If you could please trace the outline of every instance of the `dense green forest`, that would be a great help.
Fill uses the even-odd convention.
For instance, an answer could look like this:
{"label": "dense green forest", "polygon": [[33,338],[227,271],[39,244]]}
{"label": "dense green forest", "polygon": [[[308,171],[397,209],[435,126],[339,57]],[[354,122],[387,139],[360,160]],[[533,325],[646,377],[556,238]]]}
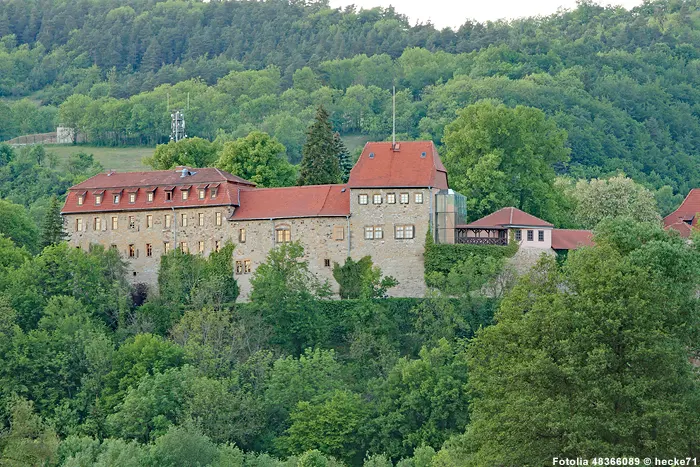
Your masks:
{"label": "dense green forest", "polygon": [[169,130],[168,106],[186,107],[189,93],[188,134],[211,139],[223,133],[237,138],[257,129],[270,133],[286,147],[290,162],[299,162],[305,132],[319,103],[329,111],[334,128],[342,134],[361,134],[374,139],[385,139],[391,131],[391,85],[397,85],[397,130],[403,138],[429,138],[441,144],[445,125],[454,119],[458,109],[486,97],[513,106],[520,104],[541,109],[566,131],[571,160],[556,167],[559,173],[588,178],[621,171],[657,190],[668,185],[678,195],[700,184],[697,156],[700,149],[700,6],[696,0],[652,1],[630,11],[582,2],[575,10],[541,18],[482,24],[467,22],[458,30],[437,30],[430,24],[412,25],[393,9],[332,10],[323,2],[135,1],[59,2],[48,0],[4,0],[0,6],[0,91],[8,100],[0,104],[5,118],[0,128],[0,140],[25,133],[51,131],[57,123],[78,127],[96,144],[153,144],[166,141]]}
{"label": "dense green forest", "polygon": [[61,161],[46,147],[0,145],[0,466],[440,467],[550,465],[553,458],[634,457],[683,458],[700,456],[700,370],[690,362],[700,356],[700,236],[689,241],[661,228],[659,216],[674,210],[688,189],[700,186],[700,9],[699,0],[654,1],[629,11],[581,2],[575,10],[546,17],[482,24],[467,22],[457,31],[410,23],[393,9],[333,10],[323,1],[0,0],[0,141],[25,133],[51,131],[59,123],[78,128],[95,145],[154,145],[168,141],[169,108],[185,108],[189,139],[159,145],[145,163],[158,170],[181,164],[219,167],[268,187],[345,181],[352,159],[342,140],[386,139],[391,131],[392,89],[395,85],[398,137],[434,139],[450,175],[450,185],[466,196],[470,219],[513,204],[560,226],[593,229],[595,245],[541,261],[530,273],[518,278],[510,261],[518,246],[439,245],[426,238],[424,275],[429,291],[424,298],[388,298],[395,283],[367,257],[333,265],[341,300],[331,298],[330,285],[311,274],[300,242],[275,247],[253,273],[251,300],[242,304],[232,262],[233,243],[206,257],[174,250],[161,258],[157,287],[128,283],[128,265],[115,249],[73,249],[64,240],[60,207],[67,188],[105,169],[78,144],[74,155]]}

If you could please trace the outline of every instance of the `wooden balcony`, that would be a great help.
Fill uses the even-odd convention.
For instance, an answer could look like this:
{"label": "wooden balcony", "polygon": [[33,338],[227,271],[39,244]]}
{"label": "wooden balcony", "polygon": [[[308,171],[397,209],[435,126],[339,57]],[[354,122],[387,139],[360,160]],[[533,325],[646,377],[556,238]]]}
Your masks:
{"label": "wooden balcony", "polygon": [[455,243],[460,244],[486,245],[507,246],[508,242],[507,233],[507,229],[485,229],[463,228],[459,227],[455,229]]}

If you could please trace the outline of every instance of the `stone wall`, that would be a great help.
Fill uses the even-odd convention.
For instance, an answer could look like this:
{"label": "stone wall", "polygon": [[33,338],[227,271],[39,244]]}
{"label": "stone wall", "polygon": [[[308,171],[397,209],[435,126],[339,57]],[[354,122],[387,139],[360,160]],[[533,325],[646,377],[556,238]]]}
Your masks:
{"label": "stone wall", "polygon": [[[266,260],[267,254],[276,244],[275,230],[280,227],[289,228],[291,241],[299,240],[305,248],[305,256],[311,271],[323,281],[327,279],[336,293],[338,286],[332,275],[332,267],[335,262],[343,264],[348,255],[357,260],[368,254],[385,275],[391,275],[399,281],[399,286],[389,291],[392,296],[422,296],[425,292],[423,256],[433,198],[427,189],[379,189],[375,190],[353,189],[351,193],[351,216],[264,220],[239,220],[227,221],[230,211],[228,207],[184,208],[169,210],[130,211],[75,214],[65,214],[64,219],[72,246],[85,248],[94,243],[116,248],[129,265],[129,277],[132,282],[143,282],[152,287],[157,286],[157,275],[161,256],[165,251],[164,242],[173,248],[185,241],[191,253],[199,253],[199,242],[203,242],[205,256],[215,249],[217,240],[222,247],[228,239],[237,245],[234,251],[234,268],[241,293],[241,299],[246,301],[250,292],[250,280],[258,266]],[[396,239],[396,225],[410,225],[414,227],[413,239]],[[383,231],[383,239],[365,240],[365,228],[369,226],[381,226]],[[368,194],[368,204],[360,205],[357,198],[361,194]],[[409,203],[400,203],[400,193],[409,193]],[[391,193],[396,195],[396,204],[387,203],[387,196]],[[374,194],[382,195],[382,204],[373,204]],[[222,226],[216,226],[216,212],[222,214]],[[171,227],[165,228],[165,215],[171,215]],[[100,231],[94,231],[95,217],[100,219]],[[153,223],[151,227],[146,227],[146,217],[152,215]],[[76,221],[82,218],[82,231],[76,231]],[[181,214],[187,214],[187,226],[182,226]],[[416,203],[416,193],[422,194],[423,203]],[[204,226],[199,226],[199,214],[204,215]],[[112,228],[112,217],[117,217],[117,229]],[[245,229],[245,241],[241,242],[241,229]],[[147,244],[151,244],[151,256],[147,255]],[[130,227],[129,216],[134,216],[134,225]]]}
{"label": "stone wall", "polygon": [[[240,262],[237,269],[234,262],[234,268],[240,291],[240,300],[247,300],[251,289],[250,280],[258,266],[265,261],[269,251],[277,245],[275,232],[277,228],[289,228],[291,241],[300,241],[305,250],[305,260],[308,261],[310,271],[322,281],[328,280],[333,289],[337,294],[338,287],[332,275],[333,262],[343,264],[348,255],[347,228],[347,217],[320,217],[318,218],[231,221],[227,227],[236,246],[233,255],[235,262]],[[241,229],[245,229],[245,242],[241,242]],[[250,269],[246,271],[245,260],[250,261]],[[338,236],[342,230],[342,238],[334,238],[334,230]],[[239,267],[243,267],[242,273]]]}
{"label": "stone wall", "polygon": [[[354,260],[370,254],[376,266],[380,267],[383,273],[395,277],[399,282],[399,286],[389,291],[390,295],[402,297],[416,297],[423,296],[426,290],[424,278],[424,260],[425,240],[428,229],[431,209],[434,202],[434,196],[430,196],[429,189],[351,189],[350,205],[352,214],[351,221],[351,255]],[[413,225],[415,230],[413,239],[396,239],[396,225]],[[381,226],[383,230],[383,239],[366,240],[364,228],[368,226]],[[400,203],[400,193],[409,193],[409,202],[405,204]],[[359,197],[362,193],[368,195],[368,204],[364,205],[359,204]],[[387,194],[396,194],[396,204],[391,204],[387,202]],[[382,204],[374,204],[372,197],[377,194],[382,196]],[[415,193],[422,193],[423,203],[415,203]],[[434,195],[438,190],[433,190]]]}
{"label": "stone wall", "polygon": [[[157,285],[157,275],[161,256],[165,251],[165,243],[169,244],[171,248],[175,248],[175,241],[179,244],[185,241],[190,252],[197,253],[199,249],[199,242],[203,242],[204,254],[207,255],[215,249],[217,240],[222,247],[226,240],[231,238],[226,219],[230,212],[228,206],[214,207],[180,208],[174,211],[166,209],[155,210],[88,213],[80,214],[64,214],[65,231],[70,235],[70,245],[86,249],[92,244],[100,244],[107,248],[116,248],[129,265],[129,278],[133,283],[142,282],[152,286]],[[171,223],[169,228],[165,227],[165,215],[170,215]],[[76,231],[77,219],[82,219],[82,231]],[[221,226],[216,225],[216,212],[221,213]],[[100,218],[100,231],[95,231],[95,218]],[[187,225],[183,227],[181,219],[182,214],[187,215]],[[152,215],[152,227],[147,227],[147,215]],[[113,230],[112,217],[117,217],[117,228]],[[203,215],[203,226],[199,225],[199,214]],[[147,244],[151,244],[151,257],[147,253]],[[134,217],[134,225],[130,226],[129,217]],[[130,257],[130,245],[133,245],[133,257]]]}

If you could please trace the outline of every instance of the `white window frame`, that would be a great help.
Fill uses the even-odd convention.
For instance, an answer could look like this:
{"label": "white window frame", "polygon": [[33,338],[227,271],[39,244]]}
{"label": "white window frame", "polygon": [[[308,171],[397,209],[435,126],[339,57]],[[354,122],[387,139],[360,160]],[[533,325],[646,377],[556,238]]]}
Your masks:
{"label": "white window frame", "polygon": [[95,205],[101,205],[102,203],[102,195],[100,194],[96,195],[95,196]]}
{"label": "white window frame", "polygon": [[414,203],[418,204],[422,204],[423,202],[423,193],[421,192],[418,192],[414,193]]}
{"label": "white window frame", "polygon": [[215,214],[215,218],[216,226],[221,226],[222,224],[222,213],[220,212],[216,212]]}
{"label": "white window frame", "polygon": [[147,202],[149,202],[149,203],[154,201],[154,193],[155,192],[151,191],[147,193]]}
{"label": "white window frame", "polygon": [[396,204],[396,194],[394,193],[389,193],[386,195],[387,199],[387,204]]}
{"label": "white window frame", "polygon": [[82,195],[78,195],[77,199],[77,203],[80,207],[81,206],[84,204],[84,196]]}
{"label": "white window frame", "polygon": [[287,225],[275,226],[275,244],[290,243],[291,241],[291,227]]}
{"label": "white window frame", "polygon": [[188,217],[187,219],[187,214],[183,213],[181,215],[181,221],[180,226],[183,227],[187,227]]}
{"label": "white window frame", "polygon": [[136,199],[136,193],[134,192],[130,193],[129,194],[129,203],[135,203]]}
{"label": "white window frame", "polygon": [[369,200],[369,198],[368,194],[359,194],[358,197],[358,204],[361,205],[367,205]]}
{"label": "white window frame", "polygon": [[112,216],[111,221],[111,229],[114,230],[118,230],[118,216]]}
{"label": "white window frame", "polygon": [[204,213],[198,213],[198,225],[200,226],[204,226]]}
{"label": "white window frame", "polygon": [[373,204],[379,205],[377,204],[382,204],[383,199],[381,194],[374,194],[373,197]]}
{"label": "white window frame", "polygon": [[181,191],[181,199],[183,200],[187,200],[189,197],[189,190],[183,189]]}
{"label": "white window frame", "polygon": [[246,234],[247,236],[246,229],[244,228],[240,228],[239,231],[239,243],[246,243]]}
{"label": "white window frame", "polygon": [[164,217],[164,228],[167,229],[171,228],[172,225],[171,216],[170,214],[165,214]]}
{"label": "white window frame", "polygon": [[538,242],[544,242],[545,240],[545,234],[544,230],[538,230]]}
{"label": "white window frame", "polygon": [[153,224],[153,216],[149,214],[150,215],[146,215],[146,227],[148,228],[152,228]]}
{"label": "white window frame", "polygon": [[206,191],[204,188],[200,188],[199,190],[198,188],[198,198],[201,200],[205,199],[206,195]]}
{"label": "white window frame", "polygon": [[399,200],[400,204],[409,204],[409,202],[410,198],[409,193],[400,193],[400,195]]}

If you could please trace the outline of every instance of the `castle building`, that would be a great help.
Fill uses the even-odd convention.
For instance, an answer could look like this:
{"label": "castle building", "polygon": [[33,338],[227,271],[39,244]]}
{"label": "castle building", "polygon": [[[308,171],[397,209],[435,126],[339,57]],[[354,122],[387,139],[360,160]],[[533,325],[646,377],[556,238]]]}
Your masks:
{"label": "castle building", "polygon": [[675,211],[663,218],[664,229],[673,229],[679,232],[680,236],[685,238],[689,238],[694,228],[697,226],[700,219],[700,189],[696,188],[691,190],[681,204]]}
{"label": "castle building", "polygon": [[223,246],[228,241],[235,243],[234,268],[243,300],[250,294],[250,278],[272,247],[297,240],[303,244],[310,271],[337,287],[332,275],[333,262],[343,264],[347,256],[356,259],[369,255],[385,274],[395,277],[400,284],[390,292],[395,296],[422,296],[425,291],[423,259],[425,240],[435,212],[436,194],[448,192],[447,173],[432,141],[391,143],[387,142],[368,143],[352,170],[347,184],[275,188],[257,188],[253,183],[218,169],[178,167],[173,170],[123,173],[102,173],[70,188],[62,212],[71,245],[86,249],[93,243],[117,249],[128,262],[131,281],[156,286],[160,256],[175,248],[195,254],[207,255]]}

